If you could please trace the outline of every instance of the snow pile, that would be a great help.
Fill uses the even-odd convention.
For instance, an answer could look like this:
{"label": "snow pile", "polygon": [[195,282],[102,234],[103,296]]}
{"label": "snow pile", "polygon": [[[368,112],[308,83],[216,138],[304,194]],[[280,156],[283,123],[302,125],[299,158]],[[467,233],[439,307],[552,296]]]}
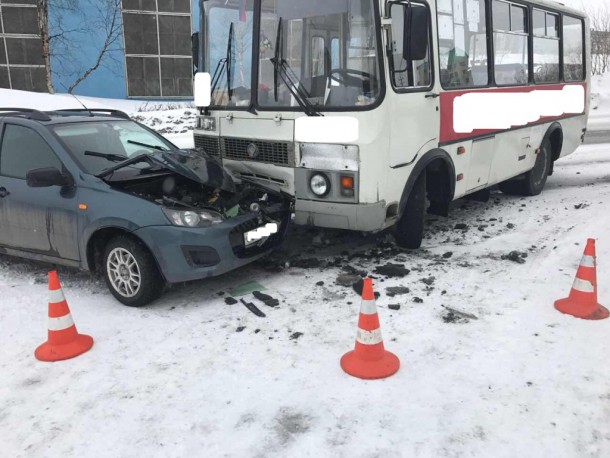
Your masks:
{"label": "snow pile", "polygon": [[[587,322],[555,312],[552,302],[568,295],[587,237],[598,237],[599,302],[610,307],[610,162],[607,145],[583,146],[578,153],[559,162],[544,194],[528,200],[494,193],[489,203],[458,202],[449,219],[432,218],[422,251],[401,251],[384,234],[367,236],[339,231],[295,230],[284,250],[260,263],[217,278],[174,287],[157,303],[142,309],[130,309],[115,302],[101,280],[63,268],[59,276],[79,330],[95,337],[94,349],[77,359],[51,364],[36,362],[32,352],[46,338],[46,266],[0,256],[0,427],[4,457],[77,456],[165,457],[170,456],[284,457],[288,456],[477,457],[610,457],[610,390],[608,382],[609,322]],[[338,286],[336,279],[363,273],[373,275],[385,346],[400,357],[402,366],[394,378],[366,383],[341,372],[338,358],[353,347],[360,301],[348,281]],[[270,308],[250,295],[244,297],[266,313],[259,319],[240,303],[227,304],[231,289],[248,281],[258,281],[281,305]],[[402,265],[403,269],[393,268],[389,277],[386,264]]]}
{"label": "snow pile", "polygon": [[68,94],[56,94],[38,93],[14,90],[0,89],[0,107],[36,109],[42,111],[49,111],[65,109],[82,109],[83,105],[91,109],[113,109],[126,112],[134,119],[161,133],[180,148],[192,148],[194,144],[192,132],[196,121],[196,110],[191,102],[155,102],[136,100],[119,100],[79,96],[75,97]]}
{"label": "snow pile", "polygon": [[591,107],[588,128],[591,130],[610,130],[610,73],[600,76],[593,76],[591,83]]}
{"label": "snow pile", "polygon": [[179,147],[184,148],[194,148],[193,130],[196,124],[197,116],[197,110],[193,108],[181,108],[158,111],[145,111],[129,114],[133,119],[155,130],[159,133],[163,135]]}
{"label": "snow pile", "polygon": [[76,97],[69,94],[53,94],[3,89],[0,88],[0,107],[10,107],[29,108],[44,111],[48,111],[66,109],[82,109],[84,105],[91,109],[98,108],[107,109],[111,108],[129,113],[146,112],[157,112],[189,108],[193,108],[192,102],[154,102],[143,100],[131,100],[109,99],[93,97],[79,96]]}
{"label": "snow pile", "polygon": [[82,109],[83,105],[78,101],[80,100],[91,108],[110,109],[108,108],[121,109],[117,105],[127,106],[124,102],[128,103],[130,108],[134,108],[133,104],[127,101],[116,100],[109,104],[104,103],[107,99],[99,99],[84,97],[78,99],[68,94],[57,94],[39,93],[15,90],[0,89],[0,107],[17,108],[25,108],[34,109],[42,111],[48,111],[66,109]]}

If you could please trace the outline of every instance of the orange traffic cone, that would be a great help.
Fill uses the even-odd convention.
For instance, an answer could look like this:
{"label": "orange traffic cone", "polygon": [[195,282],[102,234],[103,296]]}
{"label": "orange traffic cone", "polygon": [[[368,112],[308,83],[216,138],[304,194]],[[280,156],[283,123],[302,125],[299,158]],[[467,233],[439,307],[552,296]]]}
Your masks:
{"label": "orange traffic cone", "polygon": [[341,367],[348,374],[363,379],[377,379],[386,378],[396,373],[400,365],[399,359],[393,354],[385,350],[382,338],[371,279],[365,278],[362,293],[362,301],[355,346],[354,350],[347,353],[341,358]]}
{"label": "orange traffic cone", "polygon": [[580,318],[590,320],[600,320],[608,318],[610,314],[608,310],[598,303],[597,291],[596,270],[595,240],[589,238],[575,280],[568,298],[556,301],[555,308],[561,312],[567,314]]}
{"label": "orange traffic cone", "polygon": [[37,348],[35,352],[35,357],[41,361],[51,362],[69,359],[77,356],[91,349],[93,344],[93,340],[90,336],[78,334],[76,327],[74,323],[67,303],[65,299],[58,279],[57,272],[53,271],[49,273],[49,306],[48,341]]}

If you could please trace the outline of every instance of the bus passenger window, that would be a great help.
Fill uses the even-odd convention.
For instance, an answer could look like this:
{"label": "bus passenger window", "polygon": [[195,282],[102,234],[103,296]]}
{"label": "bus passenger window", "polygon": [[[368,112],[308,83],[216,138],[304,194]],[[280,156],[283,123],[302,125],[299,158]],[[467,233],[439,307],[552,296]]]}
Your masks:
{"label": "bus passenger window", "polygon": [[441,83],[445,89],[455,89],[487,86],[489,82],[488,69],[488,58],[486,16],[487,9],[485,0],[456,0],[446,3],[445,7],[439,8],[438,17],[438,25]]}
{"label": "bus passenger window", "polygon": [[341,64],[340,57],[340,45],[339,38],[333,38],[331,41],[331,69],[340,68]]}
{"label": "bus passenger window", "polygon": [[[495,75],[496,85],[526,85],[529,80],[529,60],[528,43],[529,37],[528,28],[528,10],[524,7],[498,0],[493,1]],[[506,12],[510,10],[510,14],[506,17]]]}
{"label": "bus passenger window", "polygon": [[322,37],[315,36],[312,37],[311,50],[312,61],[311,70],[311,77],[326,76],[327,72],[326,65],[326,53],[328,52],[325,47],[325,39]]}
{"label": "bus passenger window", "polygon": [[534,74],[534,81],[537,83],[558,83],[560,78],[559,69],[559,56],[560,50],[559,46],[558,19],[557,15],[534,9],[533,18],[533,42],[534,52],[533,56]]}
{"label": "bus passenger window", "polygon": [[564,15],[563,20],[564,59],[564,78],[565,82],[584,81],[584,53],[583,30],[583,20]]}
{"label": "bus passenger window", "polygon": [[392,57],[391,64],[393,85],[397,88],[422,88],[431,86],[431,65],[429,39],[429,14],[425,5],[412,3],[408,5],[394,4],[391,9],[392,23]]}

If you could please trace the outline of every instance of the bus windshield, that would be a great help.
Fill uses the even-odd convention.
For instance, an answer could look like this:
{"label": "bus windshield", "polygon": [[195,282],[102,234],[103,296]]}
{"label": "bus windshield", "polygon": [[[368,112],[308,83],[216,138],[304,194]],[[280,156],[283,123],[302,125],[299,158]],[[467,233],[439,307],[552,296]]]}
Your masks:
{"label": "bus windshield", "polygon": [[[264,0],[260,1],[260,20],[255,21],[253,16],[259,13],[253,0],[210,0],[204,2],[206,18],[206,68],[213,76],[212,105],[216,107],[250,107],[255,104],[261,108],[282,108],[302,110],[309,114],[329,108],[342,108],[347,109],[372,105],[377,101],[381,91],[380,57],[373,0]],[[253,37],[258,37],[258,73],[253,75]],[[254,24],[260,24],[259,30],[254,30]],[[254,75],[256,92],[252,90]]]}

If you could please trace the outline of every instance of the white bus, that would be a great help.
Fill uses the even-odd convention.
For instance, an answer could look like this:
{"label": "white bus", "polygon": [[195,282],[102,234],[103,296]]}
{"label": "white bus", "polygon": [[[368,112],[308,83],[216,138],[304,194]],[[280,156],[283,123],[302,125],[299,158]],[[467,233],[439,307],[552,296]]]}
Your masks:
{"label": "white bus", "polygon": [[276,184],[296,197],[296,223],[361,231],[379,231],[394,225],[397,243],[409,249],[421,246],[426,212],[447,217],[451,201],[467,196],[481,200],[489,197],[489,188],[497,184],[504,193],[532,196],[541,193],[557,159],[574,152],[584,139],[589,109],[590,32],[585,14],[550,0],[453,0],[202,0],[198,61],[199,71],[211,74],[211,85],[199,84],[210,75],[196,74],[195,92],[201,112],[194,135],[196,146],[219,158],[238,177]]}

